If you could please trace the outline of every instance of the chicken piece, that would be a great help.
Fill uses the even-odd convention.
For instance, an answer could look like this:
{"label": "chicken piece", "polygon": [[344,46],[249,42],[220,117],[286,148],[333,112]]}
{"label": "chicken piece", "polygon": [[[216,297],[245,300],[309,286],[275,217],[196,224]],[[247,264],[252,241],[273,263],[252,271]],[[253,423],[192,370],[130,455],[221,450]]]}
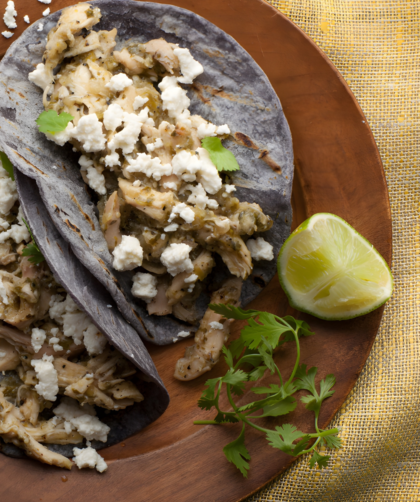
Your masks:
{"label": "chicken piece", "polygon": [[180,302],[173,305],[172,310],[173,315],[178,319],[179,319],[190,324],[195,324],[198,319],[199,315],[197,309],[195,305],[195,301],[190,301],[189,297],[184,297]]}
{"label": "chicken piece", "polygon": [[70,460],[63,456],[49,450],[38,442],[25,428],[22,423],[24,419],[22,415],[16,407],[5,399],[3,394],[0,390],[0,434],[3,440],[7,443],[11,442],[16,446],[25,450],[26,454],[31,457],[42,462],[64,468],[71,470],[73,464]]}
{"label": "chicken piece", "polygon": [[174,44],[167,43],[163,38],[158,39],[152,40],[144,44],[145,50],[166,69],[170,74],[179,73],[179,60],[175,55],[173,51],[178,47]]}
{"label": "chicken piece", "polygon": [[232,227],[238,235],[251,235],[255,232],[263,232],[268,230],[273,226],[273,222],[270,216],[264,214],[260,206],[255,203],[241,202],[238,206],[237,210],[230,218],[232,223]]}
{"label": "chicken piece", "polygon": [[9,343],[4,339],[0,337],[0,371],[14,370],[19,366],[20,362],[19,354],[10,343]]}
{"label": "chicken piece", "polygon": [[155,315],[164,316],[172,313],[172,308],[167,298],[166,293],[168,286],[167,281],[158,281],[157,290],[157,295],[153,298],[151,302],[147,304],[147,310],[149,315]]}
{"label": "chicken piece", "polygon": [[[124,66],[128,71],[127,73],[131,75],[136,75],[140,74],[145,70],[152,67],[153,63],[150,57],[138,50],[138,54],[133,53],[134,48],[130,46],[131,52],[125,48],[121,51],[114,51],[113,56],[116,61]],[[142,55],[145,56],[147,57],[142,57]],[[141,44],[138,45],[141,47]]]}
{"label": "chicken piece", "polygon": [[101,227],[104,233],[104,236],[110,251],[114,250],[116,246],[120,243],[122,239],[120,229],[121,218],[119,200],[117,191],[115,191],[109,198],[106,203],[105,206],[101,221]]}
{"label": "chicken piece", "polygon": [[111,55],[112,51],[116,44],[115,40],[117,33],[117,29],[113,28],[112,30],[108,31],[98,31],[100,45],[100,49],[95,49],[95,55],[98,59],[102,58],[103,59],[107,58]]}
{"label": "chicken piece", "polygon": [[[178,360],[176,364],[174,376],[176,379],[185,381],[194,379],[206,372],[210,371],[213,366],[217,363],[220,357],[223,345],[227,342],[229,335],[229,329],[231,320],[227,320],[209,308],[205,314],[196,333],[194,338],[195,344],[186,349],[184,357]],[[243,282],[239,278],[228,279],[223,286],[212,295],[210,303],[238,305]],[[223,325],[221,329],[210,326],[211,322],[217,322]]]}
{"label": "chicken piece", "polygon": [[101,46],[98,32],[92,31],[86,36],[76,36],[70,50],[66,51],[64,55],[65,58],[69,58],[89,52],[100,48]]}
{"label": "chicken piece", "polygon": [[83,441],[83,437],[76,431],[66,432],[64,425],[64,421],[56,422],[53,419],[41,422],[35,427],[25,426],[25,430],[31,435],[33,439],[49,444],[77,444]]}
{"label": "chicken piece", "polygon": [[124,400],[128,399],[134,402],[140,402],[144,400],[144,398],[135,385],[130,381],[124,381],[117,384],[109,389],[109,393],[113,396],[115,400],[119,401],[120,400]]}
{"label": "chicken piece", "polygon": [[192,283],[185,282],[185,280],[193,274],[198,275],[198,280],[203,281],[205,278],[211,271],[215,264],[211,254],[209,251],[203,250],[197,258],[193,262],[194,269],[193,272],[184,272],[175,276],[166,292],[167,299],[170,306],[179,302],[188,292],[188,290]]}
{"label": "chicken piece", "polygon": [[197,233],[197,240],[201,245],[209,250],[219,254],[228,268],[231,274],[237,277],[240,277],[245,280],[251,272],[253,267],[252,263],[252,259],[249,251],[241,237],[233,235],[232,232],[226,233],[216,238],[213,232],[214,227],[209,226],[209,229],[205,227]]}
{"label": "chicken piece", "polygon": [[89,371],[86,366],[79,364],[71,362],[63,358],[57,357],[53,363],[55,368],[57,372],[58,381],[58,385],[60,388],[64,388],[81,380]]}
{"label": "chicken piece", "polygon": [[101,15],[99,7],[92,9],[90,5],[86,3],[79,3],[77,5],[64,9],[58,22],[56,27],[52,28],[48,35],[48,40],[44,54],[45,68],[52,76],[54,68],[64,59],[66,50],[73,47],[75,43],[75,35],[83,29],[89,30],[91,27],[99,22]]}
{"label": "chicken piece", "polygon": [[36,425],[38,421],[38,417],[40,410],[40,398],[36,391],[32,389],[26,385],[21,385],[19,388],[16,401],[19,405],[19,410],[22,415],[26,421],[30,422],[32,425]]}
{"label": "chicken piece", "polygon": [[11,246],[10,242],[5,242],[7,243],[0,244],[0,264],[4,266],[5,266],[16,261],[17,257],[16,253],[11,252]]}
{"label": "chicken piece", "polygon": [[156,191],[149,187],[139,186],[141,187],[135,187],[129,182],[120,178],[118,182],[124,198],[127,203],[135,207],[150,217],[160,222],[166,221],[171,211],[174,201],[173,193],[165,193]]}
{"label": "chicken piece", "polygon": [[166,267],[160,263],[156,263],[146,260],[143,259],[142,266],[145,270],[154,274],[161,275],[166,273]]}

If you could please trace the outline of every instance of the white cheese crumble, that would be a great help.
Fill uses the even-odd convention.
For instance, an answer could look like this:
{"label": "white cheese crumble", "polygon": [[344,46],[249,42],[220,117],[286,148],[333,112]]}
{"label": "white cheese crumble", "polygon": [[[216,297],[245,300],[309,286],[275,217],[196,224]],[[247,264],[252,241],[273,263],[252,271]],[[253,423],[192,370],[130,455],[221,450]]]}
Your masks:
{"label": "white cheese crumble", "polygon": [[57,372],[53,365],[54,357],[44,354],[42,359],[35,359],[31,361],[31,365],[33,366],[39,382],[35,387],[36,392],[47,400],[51,401],[55,401],[59,389],[58,386],[58,379]]}
{"label": "white cheese crumble", "polygon": [[210,322],[209,324],[212,329],[216,329],[219,330],[223,329],[224,325],[216,321],[212,321],[214,322]]}
{"label": "white cheese crumble", "polygon": [[170,164],[162,164],[159,157],[153,158],[149,155],[144,153],[139,153],[136,158],[131,159],[127,158],[129,166],[124,169],[129,173],[134,173],[139,172],[144,174],[148,177],[152,178],[158,181],[164,176],[168,176],[172,173],[172,169]]}
{"label": "white cheese crumble", "polygon": [[6,7],[4,16],[3,17],[4,22],[9,29],[13,29],[17,27],[17,24],[15,18],[17,16],[17,12],[15,9],[15,5],[13,1],[9,0]]}
{"label": "white cheese crumble", "polygon": [[7,230],[0,233],[0,243],[4,243],[7,239],[11,238],[18,244],[24,241],[26,242],[30,240],[30,235],[28,230],[26,226],[23,221],[23,213],[21,207],[19,208],[17,219],[18,223],[13,225]]}
{"label": "white cheese crumble", "polygon": [[213,194],[217,193],[220,189],[222,185],[222,181],[220,177],[216,167],[211,160],[209,154],[207,150],[203,148],[198,148],[197,150],[199,157],[201,165],[199,170],[197,174],[197,178],[204,188],[207,193]]}
{"label": "white cheese crumble", "polygon": [[196,282],[198,278],[198,275],[194,274],[191,275],[184,279],[184,282],[187,283],[187,284]]}
{"label": "white cheese crumble", "polygon": [[104,195],[106,194],[105,179],[104,175],[94,166],[94,162],[86,156],[82,155],[78,161],[81,166],[81,171],[86,171],[86,174],[88,181],[89,186],[99,194]]}
{"label": "white cheese crumble", "polygon": [[50,13],[50,8],[45,9],[42,13],[42,14],[44,17],[49,15]]}
{"label": "white cheese crumble", "polygon": [[66,129],[62,131],[58,132],[54,134],[48,133],[49,132],[44,133],[48,140],[52,141],[59,145],[59,146],[63,146],[72,136],[72,132],[74,128],[74,124],[70,121],[67,125]]}
{"label": "white cheese crumble", "polygon": [[163,183],[163,188],[166,188],[172,190],[177,190],[177,183],[175,182],[167,182]]}
{"label": "white cheese crumble", "polygon": [[148,152],[152,152],[159,148],[163,147],[163,142],[161,138],[157,138],[153,143],[150,143],[146,145],[146,148]]}
{"label": "white cheese crumble", "polygon": [[73,448],[73,461],[79,469],[86,468],[96,468],[97,471],[101,473],[107,470],[107,465],[104,459],[97,452],[97,451],[90,446],[90,442],[87,442],[87,448],[82,449],[76,448],[78,447]]}
{"label": "white cheese crumble", "polygon": [[25,23],[30,24],[30,20],[28,15],[25,15],[23,19],[24,19]]}
{"label": "white cheese crumble", "polygon": [[146,97],[136,96],[133,103],[133,110],[135,111],[137,110],[146,104],[149,100],[150,99]]}
{"label": "white cheese crumble", "polygon": [[169,117],[177,119],[181,115],[184,110],[188,109],[190,104],[190,100],[187,95],[187,92],[178,85],[177,81],[177,77],[169,77],[167,76],[162,79],[158,86],[161,91],[162,106],[164,110],[167,110]]}
{"label": "white cheese crumble", "polygon": [[218,207],[218,203],[215,199],[211,199],[207,196],[206,192],[200,183],[195,186],[189,184],[184,189],[191,191],[191,195],[188,197],[187,202],[196,206],[201,209],[205,209],[207,205],[211,209],[215,209]]}
{"label": "white cheese crumble", "polygon": [[81,406],[73,399],[66,397],[61,400],[61,404],[52,411],[55,415],[65,420],[65,426],[67,425],[67,431],[76,430],[84,437],[90,441],[95,440],[106,442],[110,427],[103,423],[96,417],[96,413],[92,405],[86,404]]}
{"label": "white cheese crumble", "polygon": [[[0,351],[0,358],[3,358],[7,355],[6,352],[4,352]],[[4,375],[5,373],[3,370],[2,374]]]}
{"label": "white cheese crumble", "polygon": [[172,232],[176,231],[179,227],[179,225],[175,223],[173,223],[164,228],[164,232]]}
{"label": "white cheese crumble", "polygon": [[37,31],[39,32],[43,31],[44,26],[43,23],[39,23],[38,26]]}
{"label": "white cheese crumble", "polygon": [[172,160],[172,167],[173,173],[182,178],[184,181],[191,182],[196,180],[196,174],[201,167],[201,163],[197,155],[192,154],[185,150],[183,150],[175,155]]}
{"label": "white cheese crumble", "polygon": [[190,332],[184,331],[182,331],[178,333],[177,336],[178,337],[186,337],[190,335]]}
{"label": "white cheese crumble", "polygon": [[157,278],[151,274],[138,272],[133,277],[133,283],[131,291],[134,296],[140,298],[146,302],[146,303],[150,303],[157,294]]}
{"label": "white cheese crumble", "polygon": [[247,247],[250,252],[252,259],[257,260],[272,260],[274,257],[273,250],[273,246],[262,238],[263,237],[259,237],[255,240],[250,238],[246,243]]}
{"label": "white cheese crumble", "polygon": [[[144,116],[131,113],[124,113],[123,121],[124,123],[124,128],[113,137],[108,143],[108,148],[113,152],[118,149],[122,149],[124,155],[126,155],[133,152],[136,142],[138,141],[142,125],[146,121]],[[116,164],[111,164],[107,155],[105,158],[105,164],[111,167]],[[146,118],[147,116],[148,108],[146,107],[142,112],[146,111]]]}
{"label": "white cheese crumble", "polygon": [[170,215],[167,222],[171,223],[176,216],[179,215],[184,221],[188,223],[192,223],[193,222],[195,218],[195,214],[193,210],[188,206],[184,203],[180,203],[173,206],[173,207]]}
{"label": "white cheese crumble", "polygon": [[3,31],[2,33],[3,37],[7,38],[7,39],[12,37],[13,35],[13,33],[9,31]]}
{"label": "white cheese crumble", "polygon": [[46,338],[46,334],[45,330],[37,328],[33,328],[32,330],[31,337],[31,344],[33,348],[35,353],[38,353],[42,346]]}
{"label": "white cheese crumble", "polygon": [[162,264],[166,267],[168,272],[173,276],[174,276],[182,272],[192,272],[194,268],[191,260],[189,256],[191,249],[187,244],[182,243],[178,244],[177,243],[173,243],[165,249],[162,254],[160,258]]}
{"label": "white cheese crumble", "polygon": [[107,343],[107,339],[105,337],[102,333],[98,331],[97,327],[92,323],[84,332],[84,339],[83,337],[84,344],[90,356],[91,355],[98,355],[102,353]]}
{"label": "white cheese crumble", "polygon": [[0,279],[0,292],[1,302],[2,300],[3,304],[8,305],[9,303],[8,290],[5,286],[3,282],[1,276]]}
{"label": "white cheese crumble", "polygon": [[39,63],[34,71],[28,74],[28,79],[36,85],[44,90],[45,90],[47,86],[51,83],[51,77],[45,67],[44,63]]}
{"label": "white cheese crumble", "polygon": [[82,116],[79,120],[77,126],[72,131],[72,136],[82,143],[83,149],[87,152],[96,152],[104,150],[106,138],[102,131],[102,124],[95,113]]}
{"label": "white cheese crumble", "polygon": [[51,0],[38,0],[39,2],[47,5],[51,3]]}
{"label": "white cheese crumble", "polygon": [[110,131],[115,131],[122,124],[125,113],[119,104],[114,103],[109,105],[109,106],[104,113],[103,123],[106,129]]}
{"label": "white cheese crumble", "polygon": [[190,52],[187,48],[176,48],[173,52],[177,57],[179,61],[180,65],[180,69],[183,76],[176,79],[181,83],[188,84],[192,84],[194,79],[199,75],[203,73],[204,69],[202,65],[197,61],[193,57]]}
{"label": "white cheese crumble", "polygon": [[106,85],[106,87],[110,89],[113,92],[121,92],[127,87],[133,84],[133,80],[128,77],[125,73],[120,73],[118,74],[113,76],[110,80]]}
{"label": "white cheese crumble", "polygon": [[[18,198],[16,187],[16,183],[9,177],[7,172],[2,168],[0,171],[0,214],[5,216],[9,214],[10,209],[11,209]],[[0,165],[2,167],[1,160]]]}
{"label": "white cheese crumble", "polygon": [[117,245],[112,254],[114,255],[113,264],[114,269],[120,271],[131,270],[142,265],[143,257],[143,250],[139,241],[136,237],[123,235],[120,244]]}
{"label": "white cheese crumble", "polygon": [[236,189],[235,185],[232,185],[226,184],[225,183],[224,188],[227,193],[233,193],[231,192],[236,191]]}
{"label": "white cheese crumble", "polygon": [[63,332],[64,336],[72,338],[75,344],[79,345],[83,342],[87,350],[90,355],[98,355],[102,352],[107,342],[103,334],[99,333],[96,327],[85,313],[80,310],[68,294],[65,299],[60,295],[53,295],[50,301],[50,306],[49,313],[50,317],[63,327]]}
{"label": "white cheese crumble", "polygon": [[223,124],[225,125],[218,126],[217,129],[217,134],[220,135],[226,134],[230,134],[230,129],[227,124]]}
{"label": "white cheese crumble", "polygon": [[217,126],[211,123],[201,123],[198,128],[197,130],[197,134],[200,140],[206,137],[211,137],[216,136],[216,134]]}

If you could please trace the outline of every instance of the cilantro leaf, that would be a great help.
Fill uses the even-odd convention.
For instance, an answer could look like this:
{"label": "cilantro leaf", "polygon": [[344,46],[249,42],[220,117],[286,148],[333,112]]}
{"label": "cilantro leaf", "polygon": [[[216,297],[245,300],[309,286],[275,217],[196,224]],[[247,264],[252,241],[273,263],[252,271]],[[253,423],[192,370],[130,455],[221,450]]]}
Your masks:
{"label": "cilantro leaf", "polygon": [[226,319],[230,319],[245,320],[249,318],[254,317],[260,314],[261,312],[257,310],[243,310],[242,308],[236,307],[230,304],[209,304],[209,308],[210,308],[217,313],[224,316]]}
{"label": "cilantro leaf", "polygon": [[28,257],[29,262],[30,262],[37,265],[41,263],[45,260],[41,252],[38,247],[35,243],[31,243],[25,247],[22,252],[22,255]]}
{"label": "cilantro leaf", "polygon": [[264,343],[263,339],[267,341],[272,350],[279,345],[280,338],[284,333],[289,332],[291,328],[278,322],[275,315],[265,312],[259,312],[258,321],[253,318],[248,318],[248,325],[244,327],[241,333],[241,337],[248,348],[255,349]]}
{"label": "cilantro leaf", "polygon": [[267,439],[271,447],[279,449],[288,454],[292,456],[295,445],[292,443],[296,440],[306,435],[304,433],[296,429],[296,427],[290,424],[285,424],[282,426],[276,426],[275,431],[271,431],[267,433]]}
{"label": "cilantro leaf", "polygon": [[216,386],[221,380],[221,378],[208,379],[205,384],[208,388],[203,390],[202,394],[198,402],[198,406],[202,409],[209,410],[213,407],[216,407],[218,400],[218,395],[215,396],[215,390]]}
{"label": "cilantro leaf", "polygon": [[224,447],[223,451],[228,461],[234,464],[240,471],[244,477],[247,477],[249,466],[248,460],[250,459],[250,455],[244,444],[245,426],[244,422],[240,436],[235,440]]}
{"label": "cilantro leaf", "polygon": [[235,371],[233,368],[230,368],[224,377],[221,378],[221,382],[232,385],[232,392],[238,396],[243,394],[245,387],[245,383],[248,379],[247,373],[240,369]]}
{"label": "cilantro leaf", "polygon": [[334,435],[331,435],[329,436],[322,437],[322,440],[328,448],[335,449],[340,449],[342,445],[342,439]]}
{"label": "cilantro leaf", "polygon": [[65,130],[69,122],[75,118],[68,113],[62,112],[59,116],[55,110],[49,110],[47,111],[43,111],[39,116],[36,121],[40,132],[54,134]]}
{"label": "cilantro leaf", "polygon": [[330,390],[334,385],[336,381],[334,375],[327,375],[325,379],[320,382],[320,390],[319,395],[316,389],[315,381],[315,377],[317,373],[317,368],[315,367],[310,368],[306,374],[306,365],[302,364],[298,369],[295,375],[296,379],[295,383],[298,389],[303,389],[308,391],[312,394],[301,397],[301,401],[306,404],[306,408],[315,412],[316,417],[318,417],[322,403],[326,399],[332,396],[335,391]]}
{"label": "cilantro leaf", "polygon": [[321,469],[327,467],[330,456],[323,456],[319,454],[316,450],[313,450],[313,455],[310,460],[309,462],[310,468],[312,468],[317,464],[318,464],[318,468]]}
{"label": "cilantro leaf", "polygon": [[233,153],[225,148],[222,144],[220,139],[216,137],[206,137],[201,140],[202,147],[208,151],[211,160],[216,167],[218,171],[235,171],[240,169],[239,165]]}
{"label": "cilantro leaf", "polygon": [[45,260],[41,252],[36,243],[33,235],[28,224],[23,217],[22,220],[27,228],[33,242],[28,245],[23,249],[22,254],[23,256],[27,256],[29,261],[30,262],[37,265],[41,263]]}
{"label": "cilantro leaf", "polygon": [[264,374],[267,369],[268,369],[267,366],[264,365],[256,367],[250,374],[249,372],[249,380],[251,381],[255,381],[263,377]]}
{"label": "cilantro leaf", "polygon": [[311,331],[309,325],[304,321],[297,320],[291,316],[286,316],[282,319],[285,321],[294,329],[298,331],[298,336],[311,336],[315,333]]}
{"label": "cilantro leaf", "polygon": [[14,181],[14,175],[13,166],[8,157],[5,153],[0,151],[0,160],[2,165],[4,169],[12,180]]}
{"label": "cilantro leaf", "polygon": [[235,412],[218,412],[218,413],[214,420],[218,423],[235,423],[239,422],[239,420],[236,416]]}
{"label": "cilantro leaf", "polygon": [[222,350],[225,355],[225,360],[227,365],[231,368],[234,366],[232,353],[231,352],[229,349],[224,346],[223,345]]}
{"label": "cilantro leaf", "polygon": [[272,404],[267,405],[262,408],[263,414],[258,416],[261,418],[266,417],[275,417],[285,415],[291,412],[297,407],[297,402],[292,396],[288,396],[282,400]]}
{"label": "cilantro leaf", "polygon": [[295,456],[299,455],[301,452],[307,448],[312,438],[310,436],[306,435],[297,443],[292,453]]}

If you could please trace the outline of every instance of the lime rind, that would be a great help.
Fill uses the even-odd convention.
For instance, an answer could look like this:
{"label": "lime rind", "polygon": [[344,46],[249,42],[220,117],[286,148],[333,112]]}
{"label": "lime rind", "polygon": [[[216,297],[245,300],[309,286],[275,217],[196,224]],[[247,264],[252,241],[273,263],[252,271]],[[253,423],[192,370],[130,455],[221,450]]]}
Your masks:
{"label": "lime rind", "polygon": [[374,247],[350,225],[343,219],[330,213],[318,213],[305,221],[290,235],[283,245],[278,256],[278,274],[281,285],[287,296],[292,307],[325,320],[346,320],[364,315],[383,305],[391,297],[393,289],[393,279],[388,264]]}

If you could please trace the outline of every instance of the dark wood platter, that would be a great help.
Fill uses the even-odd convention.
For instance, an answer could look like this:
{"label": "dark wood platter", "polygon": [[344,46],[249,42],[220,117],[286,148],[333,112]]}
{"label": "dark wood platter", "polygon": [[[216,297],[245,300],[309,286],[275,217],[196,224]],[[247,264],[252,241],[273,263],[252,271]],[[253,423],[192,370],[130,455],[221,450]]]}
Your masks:
{"label": "dark wood platter", "polygon": [[[211,21],[232,36],[247,50],[266,73],[281,100],[293,137],[295,161],[295,174],[292,199],[294,214],[293,228],[315,212],[332,212],[345,219],[373,244],[390,264],[392,247],[391,217],[386,182],[377,147],[363,113],[344,80],[328,59],[298,27],[263,0],[167,0],[159,3],[173,4],[193,11]],[[151,502],[169,501],[192,502],[234,502],[250,495],[289,466],[294,459],[271,448],[257,431],[248,431],[246,443],[252,457],[249,478],[245,479],[224,457],[222,447],[238,436],[238,426],[193,426],[193,420],[210,418],[212,414],[199,410],[197,402],[207,378],[218,376],[227,370],[223,364],[195,381],[182,383],[172,377],[175,363],[190,342],[186,340],[173,346],[165,347],[149,346],[152,356],[171,397],[171,404],[163,416],[139,434],[122,443],[101,451],[110,468],[103,476],[89,470],[67,472],[29,460],[17,460],[0,455],[0,500],[6,502],[98,501]],[[334,373],[337,379],[336,392],[323,406],[319,427],[326,427],[354,385],[370,352],[381,320],[383,309],[352,321],[328,322],[295,312],[289,305],[275,277],[251,306],[280,315],[291,314],[308,322],[316,336],[303,339],[301,362],[319,367],[318,378],[324,378],[327,373]],[[41,17],[47,5],[31,0],[15,0],[19,26],[10,40],[0,39],[0,57],[25,28],[22,18],[27,13],[32,22]],[[314,416],[299,405],[290,419],[301,430],[312,431]],[[286,344],[277,357],[285,376],[291,371],[295,356],[293,347]],[[54,0],[49,6],[53,12],[75,2],[71,0]],[[240,323],[233,326],[233,337],[238,336]]]}

